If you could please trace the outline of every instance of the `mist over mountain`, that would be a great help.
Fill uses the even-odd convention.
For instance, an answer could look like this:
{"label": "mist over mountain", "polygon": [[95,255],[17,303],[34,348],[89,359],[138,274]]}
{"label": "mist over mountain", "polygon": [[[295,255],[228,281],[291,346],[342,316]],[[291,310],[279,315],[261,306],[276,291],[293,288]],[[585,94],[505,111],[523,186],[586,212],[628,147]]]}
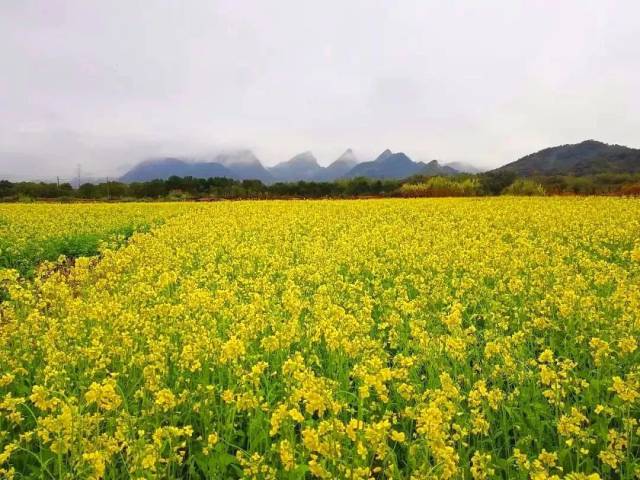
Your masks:
{"label": "mist over mountain", "polygon": [[463,162],[456,161],[452,162],[449,162],[443,165],[445,167],[449,167],[461,173],[477,174],[485,171],[485,169],[481,169],[469,163]]}
{"label": "mist over mountain", "polygon": [[428,163],[412,161],[405,153],[394,153],[387,149],[372,161],[359,163],[352,149],[347,149],[342,155],[326,167],[320,165],[312,152],[306,151],[272,167],[265,168],[257,157],[249,150],[241,150],[219,154],[210,161],[195,161],[183,158],[164,158],[147,160],[137,165],[121,177],[121,181],[126,182],[147,181],[155,179],[166,179],[173,175],[182,177],[191,176],[199,178],[217,177],[226,177],[238,180],[257,179],[265,183],[307,181],[328,182],[343,178],[365,177],[385,179],[402,179],[416,174],[429,175],[452,175],[460,172],[449,166],[441,165],[435,160]]}
{"label": "mist over mountain", "polygon": [[[428,162],[416,162],[403,152],[383,151],[376,159],[359,163],[352,149],[348,149],[328,166],[321,166],[312,152],[306,151],[271,167],[265,167],[251,150],[244,149],[221,153],[204,160],[197,160],[187,157],[165,157],[148,159],[137,164],[123,175],[119,180],[126,183],[148,181],[156,179],[167,179],[171,176],[185,177],[190,176],[198,178],[224,177],[236,180],[259,180],[266,184],[303,181],[330,182],[342,178],[365,177],[379,179],[402,179],[417,175],[431,176],[440,175],[454,175],[462,173],[476,174],[482,172],[476,166],[461,162],[453,162],[442,164],[435,160]],[[640,173],[640,150],[593,140],[587,140],[579,143],[550,147],[528,155],[492,171],[511,171],[520,176],[568,175],[579,176],[607,173]],[[81,183],[92,182],[92,178],[84,177]]]}
{"label": "mist over mountain", "polygon": [[420,162],[416,162],[410,159],[406,154],[401,152],[395,153],[388,149],[380,154],[375,160],[358,164],[348,172],[347,177],[352,178],[361,176],[363,177],[385,179],[400,179],[420,174],[427,175],[447,175],[459,173],[451,167],[443,167],[435,160],[428,163]]}
{"label": "mist over mountain", "polygon": [[186,160],[178,158],[161,158],[145,160],[131,169],[120,178],[121,181],[127,183],[149,181],[159,179],[165,180],[172,176],[178,176],[180,177],[191,176],[199,178],[220,177],[225,177],[232,178],[234,175],[232,171],[219,163],[211,162],[190,162]]}
{"label": "mist over mountain", "polygon": [[547,148],[525,156],[515,161],[498,168],[494,171],[510,171],[522,176],[547,175],[567,175],[580,176],[607,173],[640,173],[640,149],[635,149],[619,145],[612,145],[594,140],[587,140],[576,144],[570,144]]}
{"label": "mist over mountain", "polygon": [[353,151],[349,148],[337,159],[329,165],[321,170],[315,175],[314,180],[319,181],[333,181],[347,175],[358,163],[357,159]]}
{"label": "mist over mountain", "polygon": [[380,154],[375,160],[361,163],[357,165],[348,173],[347,177],[353,178],[354,177],[387,178],[402,178],[417,174],[424,166],[416,164],[403,153],[393,153],[388,149]]}
{"label": "mist over mountain", "polygon": [[257,179],[269,184],[274,179],[264,167],[256,156],[249,150],[240,150],[238,151],[221,153],[215,156],[212,161],[197,161],[189,159],[172,157],[146,160],[138,164],[122,176],[120,180],[126,183],[145,181],[157,179],[166,179],[173,175],[181,177],[190,176],[197,178],[224,177],[240,180],[251,179]]}
{"label": "mist over mountain", "polygon": [[240,151],[222,153],[216,156],[213,161],[225,167],[231,171],[234,179],[246,180],[244,179],[260,180],[265,183],[271,183],[274,179],[272,174],[264,167],[260,161],[251,150],[238,150]]}
{"label": "mist over mountain", "polygon": [[312,152],[307,151],[297,155],[286,161],[269,168],[268,170],[275,180],[285,182],[297,181],[302,180],[309,181],[314,179],[323,169],[318,163]]}
{"label": "mist over mountain", "polygon": [[437,160],[433,160],[427,163],[426,163],[424,168],[419,172],[420,175],[433,176],[442,175],[440,176],[455,175],[461,173],[461,172],[454,168],[448,165],[441,165]]}

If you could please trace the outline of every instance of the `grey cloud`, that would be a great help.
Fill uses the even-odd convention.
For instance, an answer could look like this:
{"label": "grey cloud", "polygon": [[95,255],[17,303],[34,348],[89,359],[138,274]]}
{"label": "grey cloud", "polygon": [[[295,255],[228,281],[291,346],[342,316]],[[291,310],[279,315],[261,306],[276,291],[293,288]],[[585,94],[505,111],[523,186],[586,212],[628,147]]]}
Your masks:
{"label": "grey cloud", "polygon": [[28,175],[35,168],[40,175],[72,175],[77,164],[98,175],[115,174],[124,166],[150,156],[169,154],[202,154],[232,148],[251,148],[268,165],[309,149],[326,165],[349,146],[364,160],[386,149],[401,150],[418,160],[465,161],[492,167],[546,146],[593,138],[640,147],[640,41],[640,4],[633,1],[568,0],[563,2],[441,1],[241,1],[134,1],[8,0],[0,3],[0,174]]}

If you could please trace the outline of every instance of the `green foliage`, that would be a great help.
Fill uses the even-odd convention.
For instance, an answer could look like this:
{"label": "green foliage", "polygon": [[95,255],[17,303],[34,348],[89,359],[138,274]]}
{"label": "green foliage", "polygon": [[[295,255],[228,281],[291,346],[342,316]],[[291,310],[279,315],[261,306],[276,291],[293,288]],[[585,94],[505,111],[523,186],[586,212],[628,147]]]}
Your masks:
{"label": "green foliage", "polygon": [[492,171],[479,175],[482,192],[488,195],[498,195],[516,180],[517,174],[511,171]]}
{"label": "green foliage", "polygon": [[167,206],[138,204],[117,205],[107,204],[85,206],[81,205],[41,204],[29,205],[0,205],[0,273],[4,269],[16,269],[22,277],[32,277],[38,264],[44,261],[56,261],[61,255],[70,259],[93,256],[100,253],[104,247],[116,247],[122,244],[136,232],[143,232],[152,226],[160,223],[184,206],[180,204],[167,204]]}
{"label": "green foliage", "polygon": [[547,193],[552,195],[563,194],[588,195],[634,195],[634,189],[633,185],[640,183],[640,175],[636,174],[619,174],[609,173],[590,176],[575,177],[571,176],[545,176],[533,177],[532,179],[542,185]]}
{"label": "green foliage", "polygon": [[503,193],[507,195],[530,196],[542,196],[547,195],[542,185],[534,181],[526,179],[518,179],[504,190]]}
{"label": "green foliage", "polygon": [[[112,244],[123,242],[134,233],[133,227],[123,227],[122,229],[104,234],[97,234],[89,233],[56,237],[41,241],[27,242],[18,253],[9,248],[0,248],[0,268],[9,268],[17,270],[24,277],[32,277],[38,264],[44,261],[53,261],[62,256],[69,258],[85,257],[97,255],[103,242],[108,241]],[[140,230],[146,229],[141,225]]]}
{"label": "green foliage", "polygon": [[431,177],[424,181],[419,183],[407,183],[401,186],[399,190],[399,194],[404,197],[450,197],[473,196],[479,195],[481,191],[481,186],[480,182],[477,178],[471,177],[460,179],[449,177]]}
{"label": "green foliage", "polygon": [[592,140],[588,140],[577,144],[564,145],[548,148],[526,156],[514,162],[500,167],[501,171],[508,170],[514,172],[520,176],[528,177],[542,175],[591,176],[601,174],[609,174],[640,173],[640,150],[618,145],[612,145]]}
{"label": "green foliage", "polygon": [[358,177],[327,182],[279,182],[268,185],[259,180],[237,180],[221,177],[207,178],[181,177],[173,176],[166,180],[157,180],[127,184],[113,181],[99,184],[85,183],[75,190],[68,184],[24,182],[14,183],[0,179],[0,201],[29,202],[39,200],[71,201],[75,199],[98,200],[169,199],[177,200],[198,199],[258,199],[281,198],[335,198],[396,196],[415,197],[497,195],[504,193],[515,195],[540,195],[539,186],[549,195],[638,195],[639,174],[623,173],[605,173],[588,176],[545,175],[527,178],[537,186],[519,182],[512,187],[519,177],[513,170],[496,170],[477,175],[430,176],[416,175],[403,180]]}

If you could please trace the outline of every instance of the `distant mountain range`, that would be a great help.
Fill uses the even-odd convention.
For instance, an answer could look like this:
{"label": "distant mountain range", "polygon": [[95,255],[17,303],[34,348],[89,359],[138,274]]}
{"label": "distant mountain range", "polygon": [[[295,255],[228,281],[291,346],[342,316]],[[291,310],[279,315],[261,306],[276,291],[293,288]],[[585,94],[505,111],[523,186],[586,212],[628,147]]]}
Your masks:
{"label": "distant mountain range", "polygon": [[459,170],[447,165],[441,165],[435,160],[428,163],[412,161],[405,153],[396,153],[386,150],[373,161],[359,163],[352,150],[348,148],[342,155],[327,167],[321,166],[311,152],[304,152],[274,166],[265,168],[251,151],[245,150],[217,155],[212,161],[196,161],[180,158],[164,158],[147,160],[140,163],[123,175],[120,180],[126,183],[148,181],[156,179],[166,179],[172,176],[190,176],[198,178],[225,177],[241,180],[250,179],[258,179],[265,183],[305,181],[332,181],[343,178],[366,177],[380,179],[400,179],[419,174],[424,175],[451,175],[463,172],[463,167]]}
{"label": "distant mountain range", "polygon": [[312,153],[308,151],[299,154],[286,161],[280,163],[268,169],[270,173],[276,181],[287,182],[297,181],[301,180],[308,181],[314,180],[317,175],[323,170]]}
{"label": "distant mountain range", "polygon": [[394,153],[387,149],[383,152],[373,161],[360,163],[355,166],[345,175],[347,178],[364,177],[382,179],[400,179],[420,174],[425,175],[448,175],[460,173],[456,170],[447,166],[442,166],[435,160],[428,163],[420,162],[415,162],[402,152]]}
{"label": "distant mountain range", "polygon": [[[379,179],[401,179],[416,175],[434,176],[439,175],[454,175],[462,173],[481,173],[480,169],[468,164],[457,162],[442,164],[435,160],[426,163],[414,161],[404,153],[385,150],[376,159],[359,163],[352,150],[348,148],[342,155],[327,167],[321,166],[311,152],[304,152],[274,166],[265,168],[257,157],[249,150],[242,150],[220,154],[208,161],[196,161],[183,158],[166,158],[147,160],[137,165],[121,177],[121,181],[129,183],[157,179],[166,179],[173,175],[182,177],[191,176],[199,178],[226,177],[239,180],[256,179],[266,183],[304,181],[332,181],[345,178],[365,177]],[[520,176],[551,175],[568,175],[579,176],[603,173],[640,173],[640,150],[618,145],[611,145],[593,140],[588,140],[580,143],[547,148],[500,167],[494,171],[511,171]]]}
{"label": "distant mountain range", "polygon": [[211,162],[193,161],[177,158],[168,158],[152,159],[141,162],[122,176],[120,180],[126,183],[149,181],[158,179],[165,180],[172,176],[184,177],[189,176],[197,178],[223,177],[239,179],[257,179],[267,183],[273,182],[273,178],[251,151],[244,150],[236,152],[220,154]]}
{"label": "distant mountain range", "polygon": [[265,168],[257,157],[249,150],[242,150],[233,152],[221,154],[215,157],[214,162],[222,165],[231,171],[233,178],[244,179],[253,179],[262,181],[269,184],[273,179],[272,174]]}
{"label": "distant mountain range", "polygon": [[358,163],[357,159],[351,149],[347,149],[342,155],[328,166],[316,174],[315,180],[320,181],[331,181],[340,178],[344,178]]}
{"label": "distant mountain range", "polygon": [[618,145],[612,145],[593,140],[587,140],[577,144],[571,144],[547,148],[500,167],[493,171],[511,171],[521,176],[552,175],[564,175],[581,176],[608,173],[640,173],[640,150]]}
{"label": "distant mountain range", "polygon": [[450,162],[445,165],[459,172],[464,173],[473,174],[477,174],[481,173],[487,169],[481,169],[475,166],[468,163],[453,161],[455,162]]}
{"label": "distant mountain range", "polygon": [[308,151],[297,155],[268,169],[276,181],[286,182],[297,181],[333,181],[346,176],[358,163],[356,157],[351,149],[347,149],[339,158],[326,167],[321,167],[312,153]]}

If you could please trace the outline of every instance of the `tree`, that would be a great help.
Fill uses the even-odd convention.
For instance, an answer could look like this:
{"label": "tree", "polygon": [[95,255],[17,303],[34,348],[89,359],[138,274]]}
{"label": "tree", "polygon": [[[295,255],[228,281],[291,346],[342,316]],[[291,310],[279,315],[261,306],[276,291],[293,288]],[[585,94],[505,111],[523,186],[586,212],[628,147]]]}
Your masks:
{"label": "tree", "polygon": [[506,170],[508,171],[495,171],[484,173],[479,176],[482,189],[485,194],[494,195],[499,195],[503,190],[509,186],[516,180],[517,176],[515,172]]}

